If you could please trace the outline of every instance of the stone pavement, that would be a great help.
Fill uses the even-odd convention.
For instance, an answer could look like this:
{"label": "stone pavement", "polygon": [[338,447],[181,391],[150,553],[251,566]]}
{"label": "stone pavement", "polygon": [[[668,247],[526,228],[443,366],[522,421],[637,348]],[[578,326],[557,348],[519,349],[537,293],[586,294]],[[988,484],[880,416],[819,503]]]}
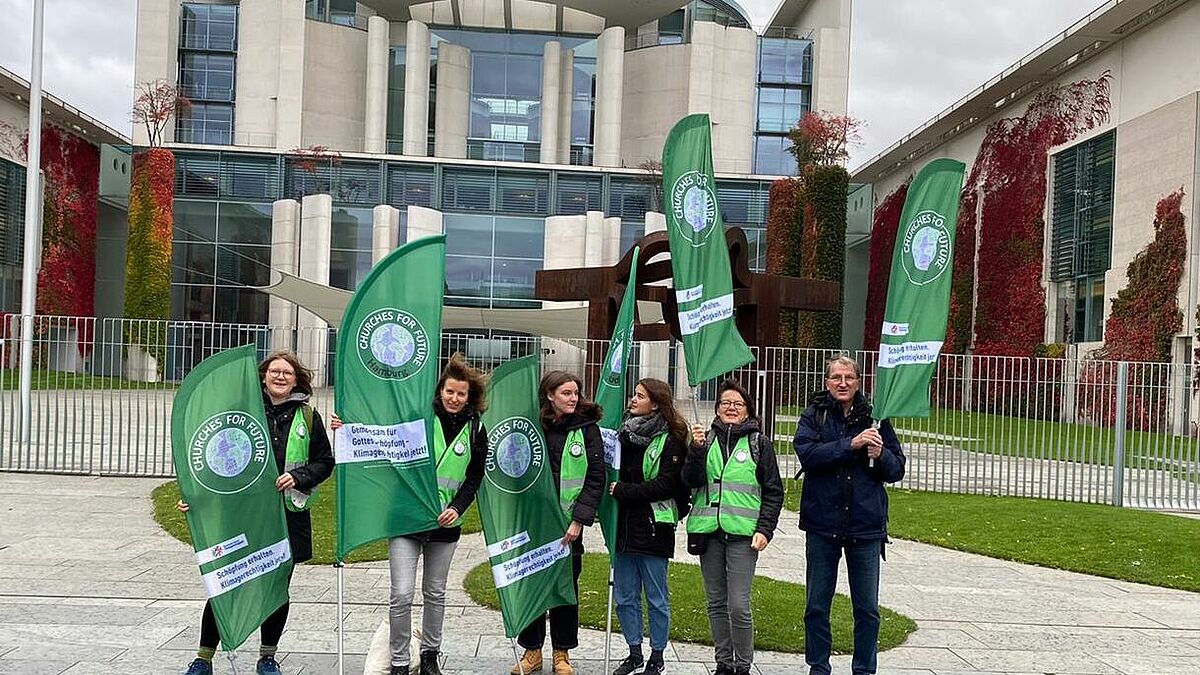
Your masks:
{"label": "stone pavement", "polygon": [[[159,479],[107,478],[0,473],[0,674],[131,674],[180,672],[194,653],[203,596],[190,550],[160,531],[152,520],[148,495]],[[898,540],[889,546],[882,591],[884,604],[915,619],[919,627],[905,645],[880,655],[881,675],[1167,675],[1200,673],[1200,595],[1015,564]],[[281,663],[289,675],[336,674],[336,575],[330,567],[301,566],[292,585],[292,615],[282,641]],[[503,636],[498,614],[472,605],[460,587],[465,570],[484,559],[480,536],[464,537],[452,574],[444,649],[447,673],[504,673],[511,662],[511,646]],[[345,573],[345,672],[358,675],[369,661],[384,657],[388,573],[383,562],[350,566]],[[802,539],[791,516],[760,562],[759,574],[789,580],[803,579]],[[677,643],[668,652],[671,675],[708,675],[711,648]],[[575,660],[581,675],[602,675],[603,634],[584,630]],[[757,663],[762,675],[804,674],[802,656],[759,652]],[[239,673],[252,672],[255,638],[238,655]],[[849,673],[848,656],[835,660],[835,673]],[[217,673],[232,673],[228,661],[218,656]],[[624,650],[617,637],[612,648],[616,657]],[[600,540],[597,532],[587,535],[591,547]]]}

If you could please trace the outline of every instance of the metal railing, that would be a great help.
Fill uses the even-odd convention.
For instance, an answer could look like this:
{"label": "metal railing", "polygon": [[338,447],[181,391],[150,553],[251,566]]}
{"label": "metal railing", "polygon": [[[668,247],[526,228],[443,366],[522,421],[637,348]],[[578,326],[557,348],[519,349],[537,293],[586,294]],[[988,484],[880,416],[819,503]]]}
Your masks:
{"label": "metal railing", "polygon": [[[892,420],[908,457],[907,474],[899,487],[945,492],[1020,496],[1200,512],[1200,447],[1196,438],[1197,406],[1194,365],[946,355],[941,358],[930,390],[932,410],[930,418]],[[143,476],[173,476],[169,432],[171,405],[179,382],[198,362],[226,348],[255,343],[260,357],[277,348],[293,348],[315,373],[315,406],[326,413],[333,403],[336,332],[329,329],[36,316],[33,340],[34,374],[28,444],[21,441],[21,402],[18,389],[21,320],[17,315],[0,316],[0,470]],[[733,373],[753,395],[767,431],[775,441],[782,473],[790,478],[799,470],[790,442],[811,393],[823,386],[824,363],[833,351],[759,347],[756,362]],[[608,344],[596,341],[473,334],[443,334],[442,359],[459,350],[485,371],[514,358],[539,353],[544,369],[563,368],[580,374],[590,392]],[[673,383],[681,413],[690,420],[710,420],[717,381],[687,387],[681,346],[666,341],[635,344],[628,375],[631,384],[641,377],[655,377]],[[852,353],[863,367],[863,391],[870,395],[875,383],[875,352]]]}

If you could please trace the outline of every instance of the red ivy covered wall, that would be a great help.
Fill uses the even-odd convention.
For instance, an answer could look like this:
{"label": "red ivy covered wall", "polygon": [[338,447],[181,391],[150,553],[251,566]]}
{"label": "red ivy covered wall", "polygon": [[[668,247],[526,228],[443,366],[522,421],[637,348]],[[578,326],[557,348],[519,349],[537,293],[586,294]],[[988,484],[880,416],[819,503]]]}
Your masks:
{"label": "red ivy covered wall", "polygon": [[95,256],[98,212],[99,164],[99,148],[57,128],[48,126],[43,128],[41,164],[46,178],[43,207],[43,241],[42,262],[38,277],[37,310],[41,314],[90,317],[94,315]]}
{"label": "red ivy covered wall", "polygon": [[864,333],[864,350],[878,350],[883,318],[889,284],[894,244],[905,200],[911,180],[911,175],[904,183],[884,198],[874,212],[869,254],[868,287]]}

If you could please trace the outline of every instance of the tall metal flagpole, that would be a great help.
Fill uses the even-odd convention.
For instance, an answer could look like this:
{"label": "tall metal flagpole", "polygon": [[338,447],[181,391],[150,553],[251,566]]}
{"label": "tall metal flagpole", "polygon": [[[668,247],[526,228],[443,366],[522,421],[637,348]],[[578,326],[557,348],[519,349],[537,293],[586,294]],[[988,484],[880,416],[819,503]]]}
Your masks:
{"label": "tall metal flagpole", "polygon": [[24,243],[24,253],[22,283],[22,313],[20,377],[21,427],[21,444],[27,447],[30,440],[33,333],[33,317],[36,307],[37,273],[41,234],[39,199],[42,114],[42,83],[44,0],[34,0],[31,69],[29,99],[28,147],[26,169]]}
{"label": "tall metal flagpole", "polygon": [[603,673],[609,673],[610,653],[610,649],[612,633],[612,618],[614,595],[614,572],[610,564],[610,572],[608,580],[608,592],[606,617],[605,638],[604,660]]}
{"label": "tall metal flagpole", "polygon": [[344,564],[341,560],[334,564],[337,574],[337,655],[338,671],[339,675],[345,675],[344,656],[344,603],[343,599],[344,589]]}

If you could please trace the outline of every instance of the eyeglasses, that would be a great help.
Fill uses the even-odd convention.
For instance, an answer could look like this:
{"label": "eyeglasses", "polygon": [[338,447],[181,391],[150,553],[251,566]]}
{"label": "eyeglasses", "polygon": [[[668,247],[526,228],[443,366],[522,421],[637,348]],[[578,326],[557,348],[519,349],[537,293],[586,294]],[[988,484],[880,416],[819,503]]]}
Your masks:
{"label": "eyeglasses", "polygon": [[289,379],[295,376],[295,372],[290,370],[271,369],[267,371],[268,376]]}
{"label": "eyeglasses", "polygon": [[854,375],[840,375],[836,376],[831,376],[826,379],[830,382],[841,383],[852,383],[858,381],[858,376]]}
{"label": "eyeglasses", "polygon": [[723,408],[738,409],[746,408],[746,404],[744,402],[735,400],[722,400],[718,402],[718,406]]}

